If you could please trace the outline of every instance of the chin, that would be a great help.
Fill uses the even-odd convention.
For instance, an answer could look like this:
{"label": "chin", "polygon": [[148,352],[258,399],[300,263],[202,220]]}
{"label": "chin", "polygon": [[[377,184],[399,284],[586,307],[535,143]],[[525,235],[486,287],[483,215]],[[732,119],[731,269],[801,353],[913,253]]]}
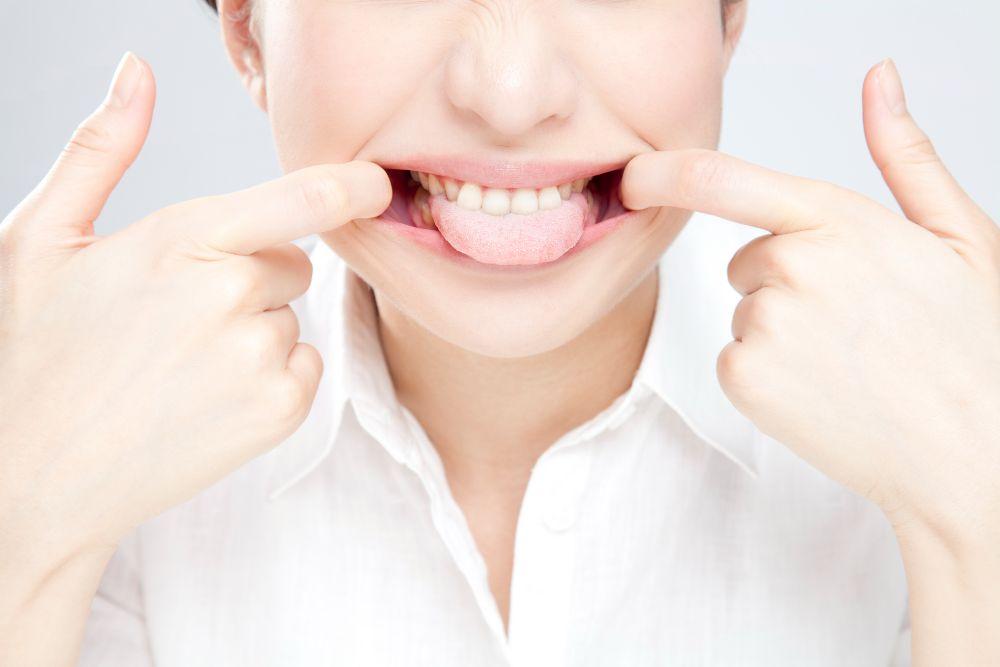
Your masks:
{"label": "chin", "polygon": [[468,258],[445,256],[394,227],[402,223],[380,219],[355,220],[334,231],[320,236],[377,293],[384,318],[403,318],[447,343],[473,353],[496,358],[519,358],[545,353],[567,344],[603,318],[653,269],[663,252],[680,231],[691,213],[674,209],[648,209],[620,214],[597,240],[554,261],[520,266],[496,266]]}

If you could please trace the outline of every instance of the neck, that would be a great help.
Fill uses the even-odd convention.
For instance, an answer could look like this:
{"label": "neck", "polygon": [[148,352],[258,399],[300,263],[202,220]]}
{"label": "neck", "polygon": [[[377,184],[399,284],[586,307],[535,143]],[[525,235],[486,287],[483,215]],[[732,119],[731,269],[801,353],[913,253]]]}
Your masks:
{"label": "neck", "polygon": [[449,481],[462,480],[464,485],[524,484],[539,455],[563,434],[595,416],[628,389],[641,361],[654,315],[658,286],[658,273],[654,267],[633,290],[608,313],[569,343],[547,352],[524,358],[498,358],[484,356],[459,348],[430,333],[376,293],[380,338],[398,399],[421,423],[442,459]]}

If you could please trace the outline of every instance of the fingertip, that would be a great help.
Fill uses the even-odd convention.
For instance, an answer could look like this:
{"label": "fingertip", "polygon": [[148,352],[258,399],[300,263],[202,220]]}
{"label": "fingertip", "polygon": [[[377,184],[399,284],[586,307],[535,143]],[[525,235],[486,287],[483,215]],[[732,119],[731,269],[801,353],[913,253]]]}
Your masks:
{"label": "fingertip", "polygon": [[363,160],[354,160],[344,164],[349,168],[345,173],[346,185],[352,201],[352,214],[358,218],[374,217],[385,211],[391,203],[393,194],[392,185],[387,172],[380,166],[372,162]]}
{"label": "fingertip", "polygon": [[901,78],[893,60],[890,58],[886,58],[877,66],[875,76],[878,90],[885,105],[891,114],[898,117],[906,114],[907,108],[905,94]]}
{"label": "fingertip", "polygon": [[669,151],[661,150],[652,150],[635,156],[626,164],[623,171],[620,189],[620,199],[624,207],[631,210],[641,210],[655,206],[667,176],[668,168],[673,162],[673,156]]}
{"label": "fingertip", "polygon": [[865,81],[871,80],[878,75],[878,74],[885,65],[890,58],[886,57],[871,65],[866,75]]}
{"label": "fingertip", "polygon": [[646,208],[641,197],[643,173],[644,154],[640,154],[633,157],[624,167],[619,188],[619,199],[625,208],[631,210],[639,210]]}

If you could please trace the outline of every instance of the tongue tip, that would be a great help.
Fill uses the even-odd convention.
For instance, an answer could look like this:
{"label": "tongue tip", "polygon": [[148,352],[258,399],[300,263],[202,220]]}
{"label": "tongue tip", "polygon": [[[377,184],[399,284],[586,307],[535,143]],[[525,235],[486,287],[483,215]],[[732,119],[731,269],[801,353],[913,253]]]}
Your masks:
{"label": "tongue tip", "polygon": [[548,262],[559,258],[576,245],[582,235],[587,222],[590,205],[581,193],[574,193],[558,208],[539,212],[529,215],[510,214],[499,216],[463,209],[442,196],[433,196],[430,201],[431,212],[441,234],[452,247],[480,262],[501,265],[530,265]]}

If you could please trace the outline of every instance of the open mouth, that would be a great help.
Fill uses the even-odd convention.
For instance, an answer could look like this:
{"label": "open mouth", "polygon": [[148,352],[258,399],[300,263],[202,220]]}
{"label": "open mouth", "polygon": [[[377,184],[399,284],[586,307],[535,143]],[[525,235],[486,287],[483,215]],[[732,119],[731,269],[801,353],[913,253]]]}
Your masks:
{"label": "open mouth", "polygon": [[603,235],[630,213],[621,203],[618,193],[623,167],[539,187],[496,187],[435,173],[396,168],[385,168],[393,185],[393,201],[380,218],[410,227],[416,236],[438,235],[444,243],[437,243],[438,239],[429,239],[432,244],[444,245],[481,263],[500,265],[531,265],[551,262]]}

